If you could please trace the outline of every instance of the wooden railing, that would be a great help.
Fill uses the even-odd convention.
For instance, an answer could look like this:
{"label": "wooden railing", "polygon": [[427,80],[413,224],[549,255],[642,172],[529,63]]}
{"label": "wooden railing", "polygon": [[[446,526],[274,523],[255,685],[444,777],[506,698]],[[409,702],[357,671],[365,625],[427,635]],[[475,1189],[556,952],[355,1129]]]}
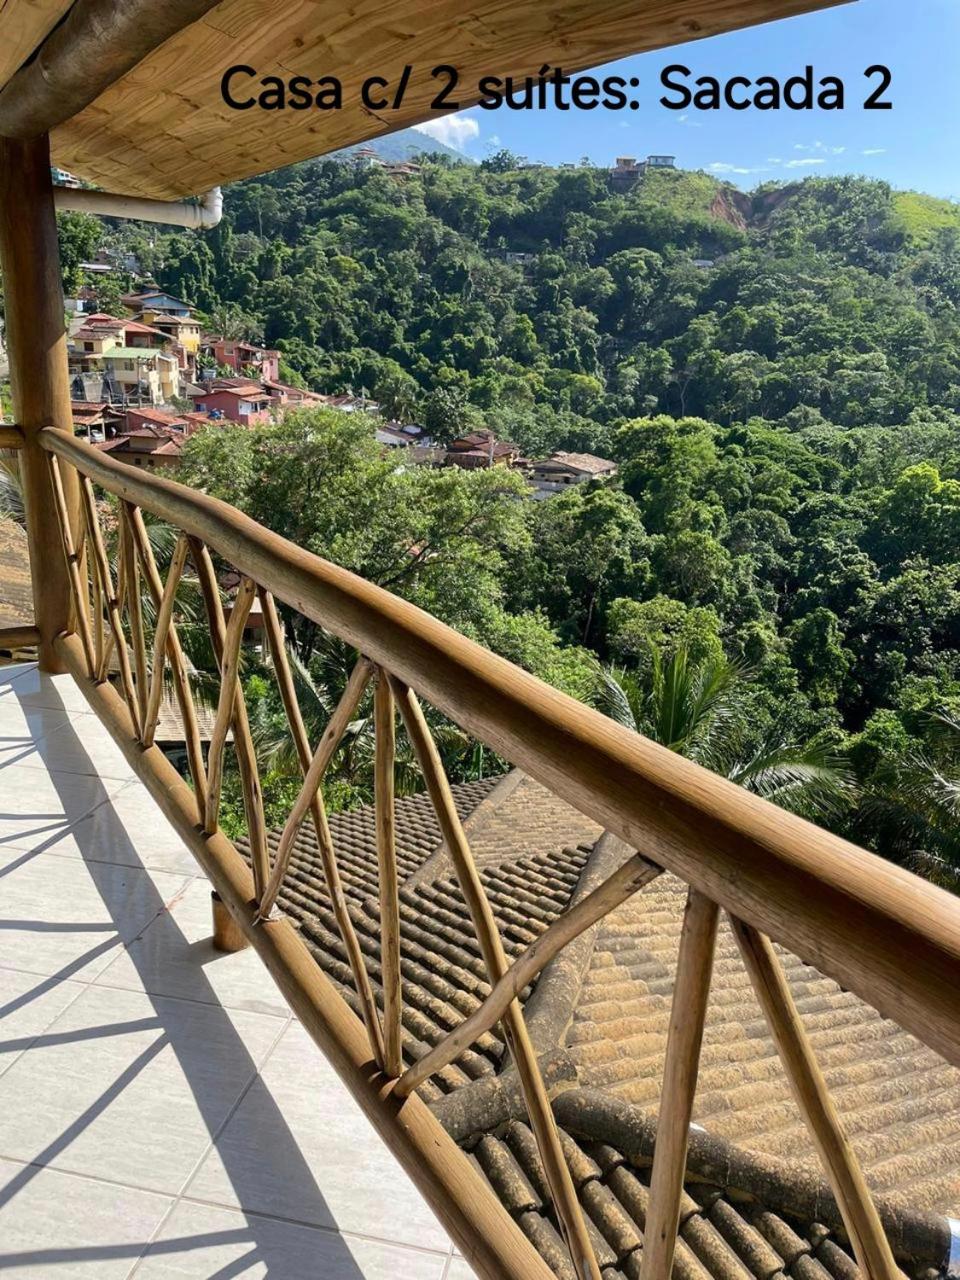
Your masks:
{"label": "wooden railing", "polygon": [[[671,1270],[719,914],[725,912],[865,1276],[886,1280],[900,1275],[797,1011],[772,939],[795,952],[960,1066],[960,902],[935,887],[734,786],[610,721],[459,635],[413,606],[278,537],[228,506],[169,480],[143,475],[60,431],[41,429],[77,627],[57,640],[57,652],[203,866],[236,922],[263,957],[288,999],[480,1273],[491,1276],[542,1277],[545,1265],[415,1094],[418,1087],[499,1022],[515,1064],[562,1233],[577,1277],[600,1276],[518,996],[567,944],[668,868],[688,883],[688,897],[678,957],[643,1251],[643,1280],[662,1280]],[[559,918],[511,965],[507,957],[419,697],[637,850],[621,868]],[[403,1063],[400,917],[394,823],[395,728],[398,714],[413,745],[492,985],[487,999],[424,1055]],[[339,743],[372,683],[376,742],[374,768],[381,938],[381,1003],[376,1000],[343,893],[320,786]],[[303,780],[271,862],[256,758],[238,670],[244,623],[259,596],[267,644]],[[311,822],[363,1020],[352,1015],[275,905],[302,823]],[[278,600],[356,647],[361,655],[323,735],[312,745],[300,713],[277,609]],[[177,587],[189,559],[199,581],[220,673],[220,692],[208,758],[204,761],[177,623]],[[183,717],[191,782],[188,786],[153,745],[163,681],[168,668]],[[237,756],[251,850],[250,871],[219,825],[224,761],[229,733]],[[159,575],[141,512],[146,511],[180,531],[165,584]],[[101,531],[95,485],[119,499],[118,573],[115,581]],[[211,552],[242,575],[229,620],[225,623]],[[66,466],[79,472],[82,524],[75,539],[61,479]],[[148,650],[142,591],[155,609],[152,646]],[[120,693],[105,678],[114,653]]]}

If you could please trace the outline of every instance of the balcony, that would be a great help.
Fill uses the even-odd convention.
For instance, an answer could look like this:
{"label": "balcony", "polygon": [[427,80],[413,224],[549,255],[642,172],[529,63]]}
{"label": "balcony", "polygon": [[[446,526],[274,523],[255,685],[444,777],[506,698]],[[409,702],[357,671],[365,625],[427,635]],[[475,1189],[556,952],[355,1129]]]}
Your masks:
{"label": "balcony", "polygon": [[[454,60],[463,85],[530,65],[581,67],[817,7],[823,0],[603,4],[429,6],[399,1],[350,14],[334,42],[324,5],[296,3],[284,23],[251,22],[246,0],[90,5],[61,0],[0,10],[10,56],[0,78],[0,256],[16,425],[0,425],[0,445],[20,458],[34,618],[0,628],[0,649],[36,645],[40,662],[0,672],[3,1041],[0,1045],[0,1267],[14,1275],[53,1277],[403,1276],[495,1280],[929,1280],[957,1271],[960,1185],[960,904],[957,899],[602,718],[399,599],[308,553],[207,496],[119,463],[73,437],[50,156],[103,188],[118,214],[207,226],[220,203],[172,204],[201,190],[366,140],[384,126],[357,98],[322,123],[310,112],[284,123],[225,113],[214,65],[292,66],[309,48],[330,46],[328,72],[353,85],[373,64],[396,85],[415,30],[421,65]],[[299,777],[281,829],[268,824],[240,670],[246,620],[256,599]],[[327,725],[311,734],[298,706],[283,624],[300,615],[355,650],[355,666]],[[372,806],[349,815],[327,813],[323,775],[359,710],[373,722]],[[217,705],[204,735],[181,639],[184,572],[202,595]],[[441,716],[507,764],[503,779],[451,786],[431,731]],[[175,698],[186,764],[176,768],[159,747],[158,720],[168,692]],[[396,795],[398,725],[421,773],[421,795]],[[223,786],[228,759],[235,764],[246,836],[231,839]],[[430,109],[420,92],[391,114],[394,127],[425,121]],[[173,555],[158,567],[145,521],[164,523]],[[219,583],[231,572],[240,582],[227,619]]]}
{"label": "balcony", "polygon": [[[69,1177],[123,1188],[136,1225],[162,1200],[163,1213],[117,1246],[117,1208],[55,1215],[66,1262],[110,1246],[119,1273],[205,1275],[214,1255],[241,1274],[252,1249],[281,1249],[271,1274],[314,1274],[281,1251],[321,1244],[362,1274],[423,1265],[429,1273],[499,1277],[747,1277],[926,1279],[948,1265],[958,1197],[960,907],[954,898],[603,719],[393,596],[283,541],[233,509],[175,483],[135,472],[61,431],[38,432],[69,614],[47,647],[66,675],[8,668],[4,692],[8,928],[0,955],[11,986],[13,1060],[4,1075],[12,1137],[0,1150],[24,1185],[7,1203],[26,1260],[38,1248],[29,1185]],[[281,830],[268,830],[238,667],[248,617],[255,603],[304,782]],[[308,740],[288,665],[283,619],[295,610],[357,648],[356,666],[318,742]],[[337,745],[363,705],[373,717],[375,805],[351,814],[327,814],[320,785]],[[212,726],[203,736],[179,638],[178,590],[187,569],[197,576],[221,679]],[[513,766],[500,780],[449,785],[421,697]],[[236,753],[248,835],[233,842],[220,825],[226,753]],[[173,688],[184,734],[185,776],[155,745],[165,687]],[[398,722],[417,756],[425,792],[401,799],[393,790]],[[164,581],[144,529],[145,511],[178,534]],[[240,582],[226,619],[218,583],[225,572]],[[216,941],[248,950],[219,956]],[[211,918],[210,883],[223,905]]]}
{"label": "balcony", "polygon": [[0,957],[2,1047],[0,1051],[0,1269],[14,1276],[284,1276],[464,1278],[471,1274],[426,1203],[314,1047],[252,950],[224,955],[210,943],[210,890],[205,877],[68,677],[41,675],[31,663],[0,667],[0,872],[4,884]]}

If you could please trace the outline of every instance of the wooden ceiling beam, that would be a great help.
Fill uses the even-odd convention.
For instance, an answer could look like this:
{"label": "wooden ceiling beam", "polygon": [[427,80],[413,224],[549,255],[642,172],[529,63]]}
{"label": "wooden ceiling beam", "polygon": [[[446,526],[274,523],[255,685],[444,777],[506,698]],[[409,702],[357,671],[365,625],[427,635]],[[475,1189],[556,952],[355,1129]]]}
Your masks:
{"label": "wooden ceiling beam", "polygon": [[57,27],[52,30],[31,59],[10,78],[0,93],[0,135],[22,139],[39,136],[76,115],[153,51],[209,11],[218,0],[85,0],[75,3]]}

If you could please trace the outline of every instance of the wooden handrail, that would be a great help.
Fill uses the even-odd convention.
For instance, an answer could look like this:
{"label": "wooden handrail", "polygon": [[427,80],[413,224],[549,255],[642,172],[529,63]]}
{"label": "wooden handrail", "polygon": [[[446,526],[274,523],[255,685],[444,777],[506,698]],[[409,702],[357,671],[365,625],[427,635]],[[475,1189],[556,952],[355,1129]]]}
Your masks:
{"label": "wooden handrail", "polygon": [[945,891],[745,791],[660,746],[630,732],[472,642],[414,606],[270,532],[229,505],[169,480],[136,472],[78,440],[49,428],[39,432],[40,443],[110,492],[149,511],[209,545],[240,571],[413,687],[461,727],[739,919],[779,941],[905,1027],[953,1063],[960,1066],[960,903]]}
{"label": "wooden handrail", "polygon": [[450,1139],[420,1097],[394,1098],[394,1082],[385,1076],[371,1056],[365,1029],[317,963],[290,919],[258,921],[252,872],[222,831],[206,834],[197,820],[197,802],[192,790],[156,746],[145,748],[138,740],[129,707],[109,682],[98,683],[88,676],[82,646],[75,635],[61,634],[55,645],[91,708],[122,749],[124,756],[198,861],[241,933],[253,946],[303,1026],[352,1093],[367,1118],[437,1214],[470,1265],[485,1280],[555,1280],[554,1274],[500,1203],[489,1183]]}
{"label": "wooden handrail", "polygon": [[0,449],[8,449],[15,450],[24,447],[25,438],[23,432],[19,426],[8,424],[0,424]]}
{"label": "wooden handrail", "polygon": [[9,649],[25,648],[38,645],[40,641],[40,631],[36,626],[29,624],[0,627],[0,648]]}

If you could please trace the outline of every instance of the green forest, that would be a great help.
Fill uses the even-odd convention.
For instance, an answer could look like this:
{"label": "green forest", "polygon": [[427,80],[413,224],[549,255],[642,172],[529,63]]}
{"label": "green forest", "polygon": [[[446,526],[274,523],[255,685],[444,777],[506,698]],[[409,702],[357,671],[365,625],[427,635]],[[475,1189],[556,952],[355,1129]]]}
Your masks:
{"label": "green forest", "polygon": [[[561,447],[616,459],[619,474],[535,503],[517,472],[400,467],[379,448],[365,416],[301,410],[260,431],[218,426],[197,433],[185,448],[182,478],[234,503],[296,542],[396,591],[545,679],[743,784],[954,888],[960,857],[960,207],[861,178],[819,178],[742,193],[699,172],[650,172],[629,191],[612,190],[606,169],[525,167],[504,152],[475,167],[437,156],[405,183],[349,162],[312,161],[227,189],[223,224],[211,234],[143,232],[70,215],[61,219],[67,283],[98,244],[123,241],[161,285],[198,306],[213,329],[260,340],[283,352],[282,377],[323,392],[368,391],[390,415],[422,423],[441,441],[472,427],[489,427],[535,458]],[[321,710],[335,698],[347,658],[313,627],[295,633],[301,680]],[[246,677],[263,740],[277,739],[267,798],[288,799],[297,782],[284,762],[278,709],[262,672]],[[447,757],[461,777],[493,765],[451,730]],[[342,803],[363,799],[362,763],[341,770]],[[114,307],[128,282],[117,275],[101,282],[101,306]]]}

